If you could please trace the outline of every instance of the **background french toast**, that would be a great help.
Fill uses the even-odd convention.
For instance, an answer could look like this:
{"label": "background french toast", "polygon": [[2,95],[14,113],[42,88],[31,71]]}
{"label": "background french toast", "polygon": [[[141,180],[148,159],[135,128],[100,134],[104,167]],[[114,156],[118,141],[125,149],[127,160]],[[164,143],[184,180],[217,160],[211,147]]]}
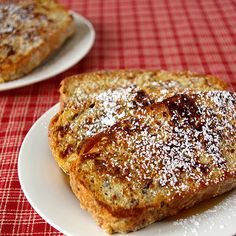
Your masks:
{"label": "background french toast", "polygon": [[53,155],[61,168],[68,174],[71,164],[77,157],[77,150],[84,139],[104,130],[112,125],[118,120],[130,114],[138,108],[156,102],[162,101],[178,92],[189,90],[205,91],[214,90],[223,90],[229,88],[226,84],[214,76],[201,75],[188,72],[144,71],[134,70],[124,71],[105,71],[78,75],[67,78],[62,81],[60,90],[61,96],[61,111],[51,120],[49,128],[49,142]]}
{"label": "background french toast", "polygon": [[31,71],[43,61],[53,52],[61,46],[66,39],[74,33],[75,29],[73,18],[66,9],[53,0],[16,0],[12,1],[4,1],[0,3],[0,19],[1,23],[0,34],[0,83],[16,79]]}
{"label": "background french toast", "polygon": [[132,115],[118,121],[112,126],[103,131],[85,140],[78,151],[78,158],[72,165],[70,176],[70,183],[75,195],[79,198],[81,206],[91,212],[99,225],[108,233],[120,232],[124,233],[136,230],[165,217],[175,214],[184,208],[190,207],[199,202],[218,195],[230,190],[236,186],[236,94],[225,91],[191,92],[179,93],[163,101],[142,106],[135,110]]}

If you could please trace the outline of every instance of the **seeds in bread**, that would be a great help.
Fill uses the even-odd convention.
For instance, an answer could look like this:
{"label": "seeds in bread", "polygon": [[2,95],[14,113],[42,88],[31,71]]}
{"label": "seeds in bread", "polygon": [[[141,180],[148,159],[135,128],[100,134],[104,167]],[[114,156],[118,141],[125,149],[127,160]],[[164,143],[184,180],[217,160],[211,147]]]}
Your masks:
{"label": "seeds in bread", "polygon": [[73,17],[69,14],[67,10],[53,0],[22,0],[18,1],[7,1],[0,4],[0,20],[1,24],[0,33],[0,82],[5,82],[16,79],[31,71],[43,61],[53,52],[61,46],[65,40],[75,32],[75,27]]}

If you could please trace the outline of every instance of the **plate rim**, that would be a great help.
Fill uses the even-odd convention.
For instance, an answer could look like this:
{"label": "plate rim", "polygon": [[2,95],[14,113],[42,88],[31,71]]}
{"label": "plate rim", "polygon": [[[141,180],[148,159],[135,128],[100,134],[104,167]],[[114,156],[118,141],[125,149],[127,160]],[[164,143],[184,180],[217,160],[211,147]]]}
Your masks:
{"label": "plate rim", "polygon": [[[71,68],[88,54],[94,44],[96,35],[96,32],[94,28],[92,23],[86,18],[80,14],[74,11],[69,10],[71,11],[68,12],[75,18],[75,23],[77,19],[81,21],[88,27],[91,37],[86,49],[84,53],[77,59],[67,67],[58,70],[50,75],[46,75],[42,77],[35,80],[34,79],[26,80],[27,81],[21,80],[25,77],[31,74],[34,70],[33,71],[18,79],[2,83],[0,83],[0,92],[11,90],[31,85],[40,82],[53,78],[53,77],[58,75]],[[40,68],[41,64],[34,69]],[[51,58],[49,59],[54,59],[54,56]]]}
{"label": "plate rim", "polygon": [[66,235],[69,233],[64,230],[64,229],[57,224],[50,220],[37,206],[31,198],[28,193],[24,184],[21,168],[20,161],[21,163],[23,149],[25,144],[33,131],[34,131],[35,127],[37,127],[41,120],[44,120],[45,116],[54,110],[59,109],[59,103],[56,103],[40,116],[31,127],[28,131],[24,138],[23,142],[22,142],[18,156],[17,168],[18,176],[19,181],[22,192],[23,190],[24,195],[31,206],[42,219],[47,223],[52,226],[57,230],[62,233]]}

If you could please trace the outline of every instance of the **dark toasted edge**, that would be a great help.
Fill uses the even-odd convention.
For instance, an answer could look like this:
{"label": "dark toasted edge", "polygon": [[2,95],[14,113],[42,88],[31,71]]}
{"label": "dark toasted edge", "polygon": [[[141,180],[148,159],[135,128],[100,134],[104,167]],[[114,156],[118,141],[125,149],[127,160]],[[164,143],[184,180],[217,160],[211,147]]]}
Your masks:
{"label": "dark toasted edge", "polygon": [[105,76],[113,77],[118,75],[123,76],[127,73],[131,72],[134,73],[144,72],[148,72],[148,70],[144,71],[140,70],[100,70],[102,71],[97,71],[93,72],[83,73],[67,77],[61,81],[60,86],[59,93],[60,91],[60,99],[61,109],[63,109],[65,104],[65,103],[70,96],[70,86],[73,86],[73,83],[79,81],[82,83],[84,80],[88,80],[93,78],[96,77],[96,79],[101,80],[105,78]]}
{"label": "dark toasted edge", "polygon": [[66,78],[61,81],[59,92],[60,92],[60,98],[61,108],[63,109],[65,103],[70,96],[70,94],[69,87],[75,82],[73,81],[78,81],[89,80],[90,78],[97,77],[97,79],[103,79],[106,75],[111,77],[118,76],[123,76],[129,73],[137,74],[142,73],[158,73],[162,72],[169,73],[176,76],[185,76],[191,78],[196,78],[201,77],[207,79],[209,86],[218,85],[221,89],[222,90],[229,90],[230,86],[226,82],[215,76],[211,75],[201,74],[188,71],[180,71],[176,72],[161,70],[150,70],[130,69],[126,69],[122,70],[108,70],[98,71],[87,73],[83,73],[76,75],[71,76]]}
{"label": "dark toasted edge", "polygon": [[64,174],[68,174],[64,168],[64,160],[58,156],[57,149],[58,144],[55,139],[57,138],[54,135],[56,125],[60,116],[61,112],[58,112],[57,114],[53,116],[53,117],[50,121],[48,128],[48,142],[52,155],[57,163],[58,163],[59,167],[66,173]]}
{"label": "dark toasted edge", "polygon": [[[46,41],[45,41],[40,45],[36,48],[35,48],[28,54],[24,56],[16,63],[10,63],[1,65],[0,82],[6,82],[17,79],[30,72],[38,66],[44,61],[53,53],[59,48],[60,48],[67,39],[74,34],[76,28],[73,17],[70,13],[67,20],[57,31],[52,34],[50,34]],[[67,11],[62,5],[58,4],[59,9],[63,11]]]}
{"label": "dark toasted edge", "polygon": [[[175,215],[179,212],[184,209],[190,208],[198,203],[219,195],[231,190],[236,187],[236,181],[235,176],[217,184],[208,186],[204,188],[199,189],[195,189],[195,191],[189,192],[183,196],[174,198],[170,200],[166,199],[165,204],[160,208],[160,203],[157,203],[157,207],[153,206],[148,206],[143,208],[139,210],[139,214],[135,214],[127,217],[116,216],[111,210],[113,206],[107,207],[100,201],[96,199],[94,193],[85,185],[81,183],[78,179],[75,174],[70,174],[70,183],[72,190],[76,196],[80,201],[81,207],[91,213],[94,218],[98,224],[104,230],[108,233],[116,233],[114,232],[126,233],[140,229],[150,224],[163,219],[167,217]],[[123,209],[129,216],[129,209]],[[75,168],[75,166],[71,168]]]}

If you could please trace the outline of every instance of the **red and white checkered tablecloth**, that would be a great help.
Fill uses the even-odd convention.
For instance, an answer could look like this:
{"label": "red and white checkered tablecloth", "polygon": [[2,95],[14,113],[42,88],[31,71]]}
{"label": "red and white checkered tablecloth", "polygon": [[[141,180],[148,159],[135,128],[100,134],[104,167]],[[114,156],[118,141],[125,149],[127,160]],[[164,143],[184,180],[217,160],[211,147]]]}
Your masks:
{"label": "red and white checkered tablecloth", "polygon": [[236,92],[236,1],[230,0],[147,0],[60,0],[64,5],[86,17],[92,22],[96,31],[96,38],[94,46],[88,55],[74,67],[59,75],[46,81],[22,88],[8,91],[0,92],[0,235],[61,235],[58,231],[48,224],[35,212],[26,199],[21,189],[18,178],[17,167],[18,155],[22,141],[30,128],[37,119],[54,104],[58,102],[59,95],[58,90],[60,81],[65,77],[77,73],[105,69],[132,68],[159,68],[169,70],[186,70],[217,75],[232,85]]}

